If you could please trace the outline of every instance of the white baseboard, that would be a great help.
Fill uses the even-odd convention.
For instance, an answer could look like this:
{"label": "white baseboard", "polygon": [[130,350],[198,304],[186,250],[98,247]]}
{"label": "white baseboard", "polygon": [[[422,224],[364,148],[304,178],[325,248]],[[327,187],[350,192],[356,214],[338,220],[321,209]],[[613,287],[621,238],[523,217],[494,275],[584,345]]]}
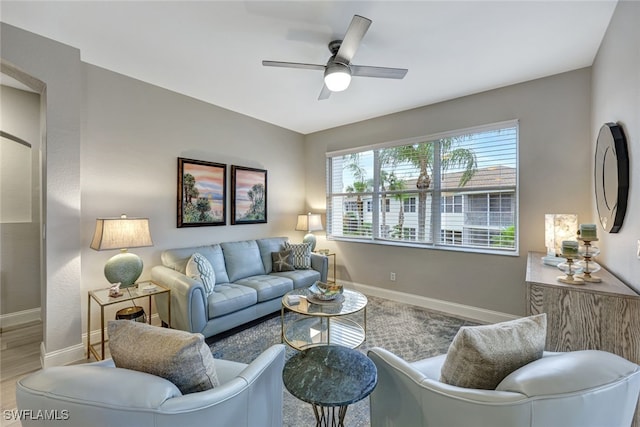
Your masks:
{"label": "white baseboard", "polygon": [[516,315],[493,311],[471,306],[416,295],[352,282],[345,282],[354,289],[367,295],[379,297],[394,301],[412,305],[441,312],[455,316],[480,322],[481,323],[494,323],[511,320],[521,317]]}
{"label": "white baseboard", "polygon": [[43,341],[41,344],[41,366],[45,368],[64,365],[81,360],[86,356],[85,347],[81,343],[73,346],[47,353]]}
{"label": "white baseboard", "polygon": [[41,320],[41,311],[40,307],[32,309],[26,310],[0,315],[0,329],[16,326],[32,322]]}

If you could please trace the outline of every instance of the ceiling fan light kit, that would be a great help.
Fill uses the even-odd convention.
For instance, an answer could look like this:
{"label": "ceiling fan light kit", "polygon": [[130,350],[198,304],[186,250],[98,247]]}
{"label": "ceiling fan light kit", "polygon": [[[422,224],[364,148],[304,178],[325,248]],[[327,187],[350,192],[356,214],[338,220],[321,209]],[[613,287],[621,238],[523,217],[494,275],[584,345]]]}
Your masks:
{"label": "ceiling fan light kit", "polygon": [[334,62],[328,65],[327,65],[324,76],[324,82],[328,89],[333,92],[339,92],[347,89],[351,81],[351,69],[346,65]]}
{"label": "ceiling fan light kit", "polygon": [[332,92],[343,91],[348,88],[352,76],[399,79],[403,79],[408,70],[406,69],[356,65],[351,62],[358,48],[372,21],[359,15],[354,15],[343,40],[332,40],[328,46],[332,56],[325,65],[263,60],[263,66],[318,70],[324,70],[324,84],[318,98],[320,100],[327,99]]}

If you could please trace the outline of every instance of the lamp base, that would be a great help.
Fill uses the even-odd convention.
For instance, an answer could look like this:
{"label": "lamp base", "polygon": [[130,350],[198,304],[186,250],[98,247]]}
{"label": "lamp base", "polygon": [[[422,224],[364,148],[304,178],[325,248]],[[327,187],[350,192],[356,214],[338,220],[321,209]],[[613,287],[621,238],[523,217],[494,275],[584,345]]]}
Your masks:
{"label": "lamp base", "polygon": [[542,260],[543,264],[552,266],[556,267],[561,263],[566,262],[566,258],[554,256],[553,255],[549,255],[542,258]]}
{"label": "lamp base", "polygon": [[105,276],[110,283],[120,283],[122,288],[130,287],[135,284],[136,280],[140,277],[143,269],[143,263],[140,257],[135,254],[127,252],[122,252],[109,259],[105,265],[104,272]]}
{"label": "lamp base", "polygon": [[311,245],[311,251],[314,251],[316,246],[316,236],[311,233],[309,233],[305,235],[303,239],[303,243],[310,243]]}

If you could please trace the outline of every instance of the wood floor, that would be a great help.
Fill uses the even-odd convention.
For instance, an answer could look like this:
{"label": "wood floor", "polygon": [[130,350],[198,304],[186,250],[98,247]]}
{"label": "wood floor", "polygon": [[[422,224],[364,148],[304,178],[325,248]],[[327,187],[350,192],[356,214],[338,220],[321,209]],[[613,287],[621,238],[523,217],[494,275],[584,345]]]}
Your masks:
{"label": "wood floor", "polygon": [[16,409],[15,388],[16,382],[25,375],[40,369],[40,344],[43,340],[43,327],[41,321],[3,329],[0,333],[0,377],[1,383],[0,400],[2,412],[0,416],[0,425],[4,427],[18,427],[22,425],[19,421],[6,420],[5,411]]}

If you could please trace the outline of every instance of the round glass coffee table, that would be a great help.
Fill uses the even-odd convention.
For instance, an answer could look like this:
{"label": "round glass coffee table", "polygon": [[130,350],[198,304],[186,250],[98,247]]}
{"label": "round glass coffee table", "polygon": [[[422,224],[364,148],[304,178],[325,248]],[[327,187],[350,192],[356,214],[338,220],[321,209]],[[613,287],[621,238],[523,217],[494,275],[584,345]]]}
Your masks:
{"label": "round glass coffee table", "polygon": [[[281,332],[282,342],[286,343],[293,348],[300,350],[316,346],[332,344],[353,348],[360,346],[366,340],[366,308],[368,301],[365,295],[356,291],[344,289],[343,293],[334,300],[328,301],[317,300],[307,288],[299,288],[291,291],[283,296],[281,312]],[[286,311],[295,312],[297,318],[285,320]],[[291,297],[299,299],[296,304]]]}

